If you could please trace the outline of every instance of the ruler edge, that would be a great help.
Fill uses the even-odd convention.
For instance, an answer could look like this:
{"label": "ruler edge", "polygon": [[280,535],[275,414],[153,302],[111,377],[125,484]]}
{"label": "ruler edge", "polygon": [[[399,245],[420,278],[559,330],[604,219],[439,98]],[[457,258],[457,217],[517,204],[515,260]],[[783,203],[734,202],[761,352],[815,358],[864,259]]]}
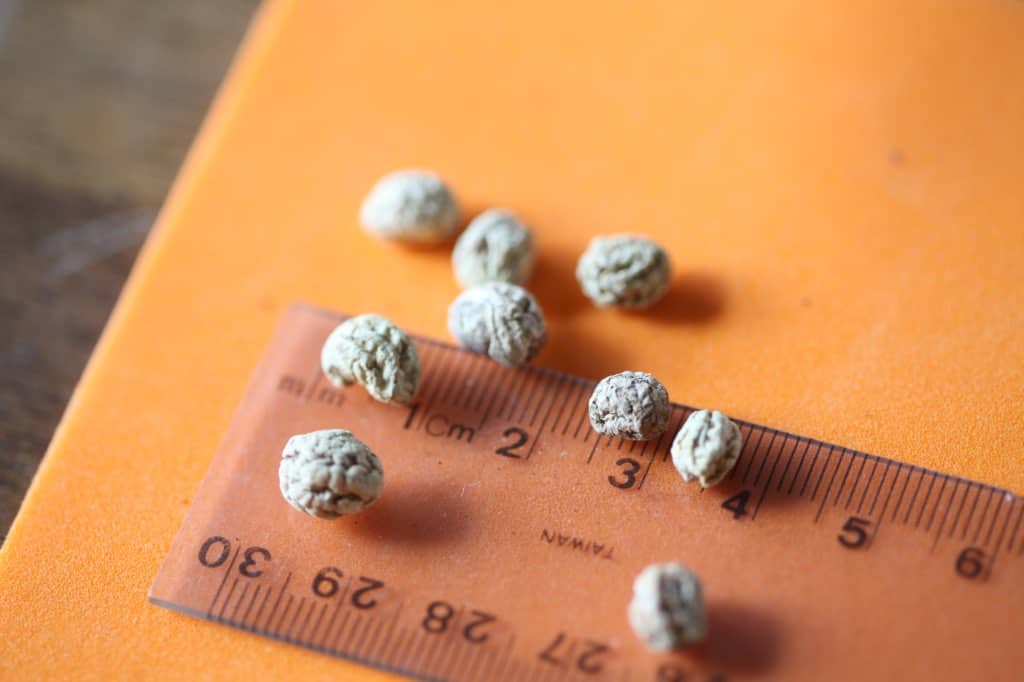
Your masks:
{"label": "ruler edge", "polygon": [[289,638],[273,631],[257,627],[251,627],[230,618],[217,617],[190,607],[156,597],[151,594],[146,599],[152,604],[169,611],[219,625],[226,625],[238,631],[263,637],[292,646],[297,646],[311,651],[354,663],[372,669],[424,682],[450,682],[449,678],[429,676],[400,667],[378,659],[366,658],[357,654],[351,654],[333,648],[315,644],[309,641]]}
{"label": "ruler edge", "polygon": [[[957,480],[982,489],[1012,497],[1013,501],[1024,500],[1024,495],[1018,494],[1004,487],[997,486],[960,475],[947,473],[934,469],[867,452],[859,449],[798,434],[742,419],[729,416],[738,425],[761,430],[769,434],[791,438],[800,443],[845,450],[848,455],[865,458],[880,463],[891,463],[908,469],[911,473],[916,472],[936,477]],[[282,318],[296,311],[304,310],[338,322],[351,318],[351,315],[300,301],[289,303],[282,314]],[[559,370],[538,365],[528,364],[515,369],[519,369],[553,377],[567,379],[576,383],[595,386],[598,381],[566,373]],[[454,344],[418,334],[408,333],[416,342],[470,355],[476,355],[471,352]],[[692,412],[701,409],[670,400],[670,407]]]}

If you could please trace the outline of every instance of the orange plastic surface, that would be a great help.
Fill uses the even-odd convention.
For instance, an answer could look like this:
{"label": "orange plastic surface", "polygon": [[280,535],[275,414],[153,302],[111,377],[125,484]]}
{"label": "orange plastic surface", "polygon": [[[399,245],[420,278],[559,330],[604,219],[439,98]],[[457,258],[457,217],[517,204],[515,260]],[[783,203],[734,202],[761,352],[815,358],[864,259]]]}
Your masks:
{"label": "orange plastic surface", "polygon": [[[420,334],[444,337],[444,310],[456,291],[445,251],[412,251],[374,242],[355,226],[359,200],[378,175],[400,166],[433,166],[450,180],[470,213],[498,204],[515,208],[537,231],[542,256],[532,285],[548,315],[552,336],[538,363],[590,377],[639,366],[658,374],[679,401],[1022,491],[1024,352],[1024,195],[1021,191],[1024,106],[1024,4],[1008,0],[802,3],[479,3],[276,1],[258,19],[108,326],[0,556],[0,676],[6,679],[167,677],[336,679],[359,668],[155,608],[144,598],[284,304],[301,298],[336,310],[381,312]],[[591,235],[626,230],[648,233],[668,247],[678,272],[666,300],[646,315],[592,309],[573,283],[572,266]]]}

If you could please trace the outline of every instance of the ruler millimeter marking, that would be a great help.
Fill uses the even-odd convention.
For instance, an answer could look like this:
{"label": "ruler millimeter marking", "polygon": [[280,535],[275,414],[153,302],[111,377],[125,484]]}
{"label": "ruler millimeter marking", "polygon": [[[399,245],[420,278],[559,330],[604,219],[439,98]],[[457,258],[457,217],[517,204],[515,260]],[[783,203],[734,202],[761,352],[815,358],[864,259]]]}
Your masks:
{"label": "ruler millimeter marking", "polygon": [[[678,682],[683,680],[933,678],[1012,679],[1021,669],[1019,613],[1024,609],[1024,501],[1004,490],[739,420],[745,446],[727,481],[707,491],[682,483],[668,456],[672,436],[693,409],[673,404],[669,431],[653,441],[637,442],[595,434],[585,412],[593,382],[535,366],[512,371],[438,341],[416,337],[425,370],[418,400],[406,408],[374,403],[361,389],[339,390],[320,378],[319,352],[323,339],[342,317],[302,305],[289,309],[257,371],[149,595],[154,603],[198,617],[423,680],[596,680]],[[292,434],[331,427],[350,428],[378,453],[385,469],[385,491],[378,503],[359,515],[335,522],[319,521],[291,509],[279,495],[277,473],[281,448]],[[710,630],[707,643],[688,652],[652,655],[634,638],[624,617],[634,575],[647,563],[675,560],[689,564],[704,577]]]}

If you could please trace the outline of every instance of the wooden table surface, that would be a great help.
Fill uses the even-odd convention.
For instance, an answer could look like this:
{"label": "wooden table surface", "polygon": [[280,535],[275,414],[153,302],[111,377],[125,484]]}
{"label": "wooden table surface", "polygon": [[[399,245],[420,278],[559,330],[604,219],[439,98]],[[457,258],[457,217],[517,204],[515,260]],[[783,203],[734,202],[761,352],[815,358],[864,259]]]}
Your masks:
{"label": "wooden table surface", "polygon": [[0,320],[0,537],[4,537],[143,240],[252,15],[258,0],[180,0],[164,3],[129,0],[0,0]]}

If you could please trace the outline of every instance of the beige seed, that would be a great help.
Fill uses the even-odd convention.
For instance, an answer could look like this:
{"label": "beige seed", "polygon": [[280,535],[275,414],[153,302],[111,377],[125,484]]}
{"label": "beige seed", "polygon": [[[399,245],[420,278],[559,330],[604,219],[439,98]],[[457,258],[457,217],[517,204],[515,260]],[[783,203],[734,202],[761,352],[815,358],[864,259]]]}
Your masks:
{"label": "beige seed", "polygon": [[543,313],[536,301],[525,289],[513,284],[493,282],[468,289],[458,296],[448,308],[448,329],[460,346],[474,352],[488,355],[492,360],[507,366],[518,366],[526,363],[540,351],[547,339],[547,331]]}
{"label": "beige seed", "polygon": [[330,429],[292,436],[284,447],[279,468],[279,482],[282,495],[294,508],[317,518],[332,519],[359,512],[374,502],[381,493],[383,485],[383,471],[377,456],[348,430]]}
{"label": "beige seed", "polygon": [[628,609],[628,619],[635,633],[651,650],[661,652],[682,648],[705,639],[707,629],[701,584],[697,576],[689,569],[677,563],[648,565],[635,579],[633,597]]}
{"label": "beige seed", "polygon": [[717,411],[700,410],[691,414],[675,436],[671,448],[671,455],[675,466],[686,482],[698,479],[702,487],[710,487],[720,482],[736,463],[742,447],[742,438],[739,428],[726,415]]}
{"label": "beige seed", "polygon": [[421,372],[420,361],[414,344],[404,332],[386,318],[372,314],[365,314],[345,320],[327,338],[321,352],[321,367],[328,379],[337,386],[346,386],[356,383],[361,384],[375,400],[388,403],[408,404],[417,393]]}
{"label": "beige seed", "polygon": [[524,284],[531,274],[534,261],[534,247],[532,232],[511,212],[501,209],[491,209],[482,213],[474,219],[458,239],[452,253],[453,269],[457,280],[463,289],[489,282],[506,282],[519,285]]}
{"label": "beige seed", "polygon": [[459,211],[454,194],[438,175],[430,171],[414,170],[402,170],[383,176],[373,187],[365,198],[360,210],[360,222],[366,231],[376,237],[415,244],[432,244],[446,241],[453,237],[458,227]]}
{"label": "beige seed", "polygon": [[592,427],[600,434],[639,440],[647,440],[655,437],[665,430],[669,417],[670,405],[667,389],[652,375],[645,372],[626,371],[604,378],[595,386],[588,403],[588,411]]}
{"label": "beige seed", "polygon": [[594,238],[577,263],[576,277],[585,295],[600,307],[645,308],[655,303],[668,289],[670,268],[668,255],[662,247],[647,238],[626,234]]}

